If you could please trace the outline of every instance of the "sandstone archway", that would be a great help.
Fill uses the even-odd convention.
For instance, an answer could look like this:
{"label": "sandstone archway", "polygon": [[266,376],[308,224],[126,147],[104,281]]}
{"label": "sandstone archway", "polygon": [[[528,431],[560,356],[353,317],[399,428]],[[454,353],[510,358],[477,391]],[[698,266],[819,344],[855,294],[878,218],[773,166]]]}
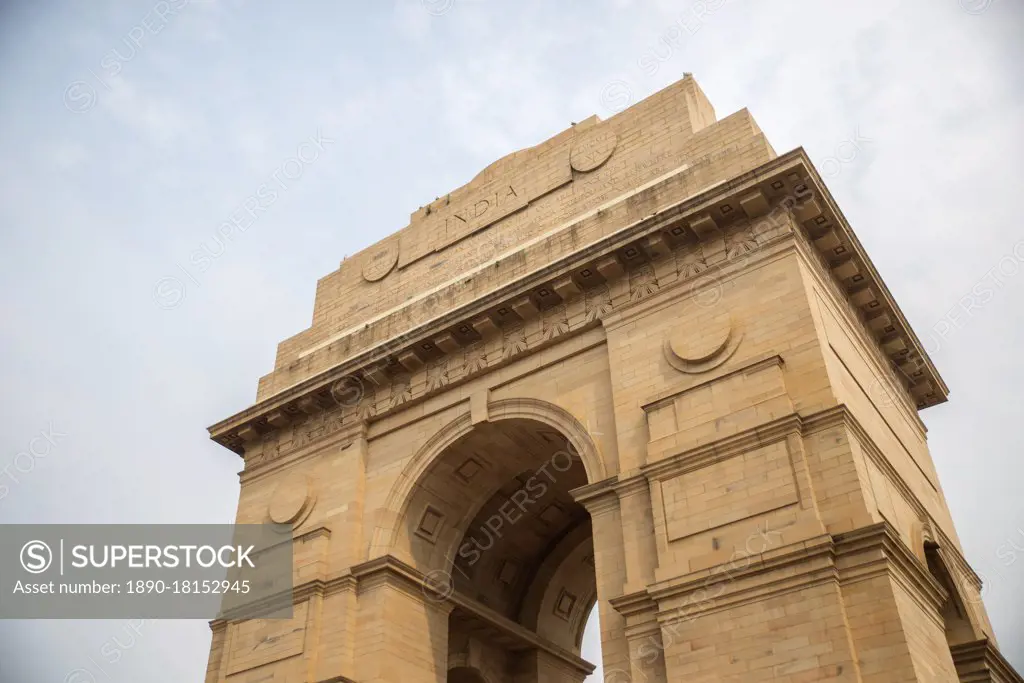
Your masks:
{"label": "sandstone archway", "polygon": [[[696,83],[688,77],[605,121],[592,116],[532,148],[505,156],[468,183],[413,213],[403,231],[358,254],[318,283],[313,326],[279,345],[274,371],[260,380],[256,404],[210,428],[214,439],[244,457],[237,522],[291,524],[294,534],[293,615],[284,621],[214,621],[208,681],[265,680],[328,683],[558,682],[580,680],[590,667],[578,655],[586,613],[598,604],[605,682],[666,683],[692,678],[752,681],[868,680],[1019,680],[998,653],[980,597],[981,582],[964,557],[940,489],[918,411],[946,400],[947,388],[803,149],[778,155],[745,110],[719,120]],[[920,536],[926,525],[940,552],[925,552]]]}
{"label": "sandstone archway", "polygon": [[[560,445],[559,450],[566,450],[581,463],[588,483],[603,481],[607,475],[607,470],[594,442],[582,424],[567,411],[554,404],[534,398],[516,398],[494,401],[488,407],[488,421],[492,424],[506,420],[531,421],[537,424],[538,430],[546,432],[549,445],[553,437]],[[471,415],[466,413],[453,420],[435,433],[420,447],[404,468],[391,490],[381,510],[390,517],[377,526],[370,546],[369,557],[393,552],[396,546],[396,539],[400,526],[396,520],[407,516],[407,509],[413,498],[414,489],[428,470],[447,448],[470,434],[474,428]]]}
{"label": "sandstone archway", "polygon": [[389,554],[406,562],[425,577],[424,599],[451,604],[447,638],[449,662],[469,662],[495,681],[549,680],[548,671],[559,671],[559,680],[582,680],[593,668],[579,657],[583,629],[597,595],[590,514],[570,493],[590,483],[585,458],[590,458],[590,471],[601,471],[591,441],[579,429],[571,436],[559,430],[573,431],[576,426],[558,409],[539,401],[510,401],[495,405],[494,420],[470,426],[459,420],[447,427],[409,467],[419,475],[396,487],[407,492],[388,547]]}

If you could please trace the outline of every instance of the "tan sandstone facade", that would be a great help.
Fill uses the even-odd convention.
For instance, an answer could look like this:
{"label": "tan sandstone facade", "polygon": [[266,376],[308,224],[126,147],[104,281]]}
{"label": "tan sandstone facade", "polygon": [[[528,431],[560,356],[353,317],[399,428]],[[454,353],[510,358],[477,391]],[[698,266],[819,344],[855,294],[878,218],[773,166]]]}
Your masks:
{"label": "tan sandstone facade", "polygon": [[207,681],[237,683],[516,682],[580,681],[594,668],[579,656],[586,617],[596,603],[607,682],[807,681],[889,682],[1022,681],[1000,656],[982,603],[980,581],[964,558],[928,449],[919,410],[946,400],[946,387],[803,150],[778,156],[745,109],[720,120],[693,79],[688,77],[604,122],[592,116],[538,145],[497,160],[465,186],[413,213],[408,227],[352,257],[318,283],[313,325],[280,345],[274,371],[260,380],[256,405],[210,428],[214,439],[244,457],[237,522],[280,522],[294,526],[294,616],[288,620],[215,621]]}

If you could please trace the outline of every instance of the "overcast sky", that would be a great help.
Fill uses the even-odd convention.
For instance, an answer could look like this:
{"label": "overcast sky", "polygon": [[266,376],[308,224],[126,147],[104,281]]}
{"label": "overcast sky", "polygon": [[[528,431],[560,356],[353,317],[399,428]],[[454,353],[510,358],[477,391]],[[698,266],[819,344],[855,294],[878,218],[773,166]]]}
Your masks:
{"label": "overcast sky", "polygon": [[[779,153],[804,145],[952,390],[950,403],[924,411],[933,456],[968,559],[987,582],[986,603],[1005,655],[1024,671],[1024,522],[1020,391],[1024,384],[1024,229],[1019,216],[1024,180],[1024,4],[1017,0],[695,2],[431,0],[271,3],[264,0],[167,0],[176,11],[161,18],[153,2],[41,3],[7,0],[0,10],[0,462],[18,481],[3,477],[0,522],[232,522],[237,500],[238,457],[207,440],[205,427],[252,404],[257,378],[271,370],[277,342],[309,326],[316,281],[349,255],[405,226],[412,210],[464,183],[495,158],[541,141],[593,113],[604,118],[692,71],[720,117],[747,106]],[[147,622],[131,632],[126,622],[0,622],[0,681],[177,683],[202,680],[210,636],[205,621]],[[217,227],[308,140],[320,136],[323,150],[293,178],[260,220],[221,249],[214,240]],[[980,281],[998,284],[990,301],[966,314],[954,308]],[[55,443],[44,456],[12,462],[44,431]],[[105,642],[133,643],[115,664],[100,655]],[[217,254],[202,272],[188,260],[202,246]],[[584,655],[598,662],[591,628]]]}

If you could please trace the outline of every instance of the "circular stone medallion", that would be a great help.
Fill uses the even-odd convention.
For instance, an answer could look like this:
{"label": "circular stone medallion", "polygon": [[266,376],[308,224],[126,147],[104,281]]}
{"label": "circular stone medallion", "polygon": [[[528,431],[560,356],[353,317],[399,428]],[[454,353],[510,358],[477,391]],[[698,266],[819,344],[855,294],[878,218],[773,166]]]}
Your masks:
{"label": "circular stone medallion", "polygon": [[732,324],[727,314],[706,321],[704,325],[695,328],[676,331],[669,339],[670,348],[674,355],[678,358],[689,363],[702,363],[711,359],[724,349],[728,342],[732,331]]}
{"label": "circular stone medallion", "polygon": [[730,314],[724,311],[718,311],[700,316],[673,331],[665,340],[664,345],[665,355],[670,364],[678,370],[690,374],[706,372],[724,363],[736,349],[742,337],[742,333],[736,326]]}
{"label": "circular stone medallion", "polygon": [[366,281],[373,282],[381,280],[390,273],[398,261],[399,251],[397,239],[390,242],[380,245],[363,259],[362,275]]}
{"label": "circular stone medallion", "polygon": [[311,510],[315,501],[312,484],[309,478],[300,474],[294,474],[289,476],[277,486],[272,496],[268,509],[268,514],[272,522],[279,524],[290,524],[297,526],[302,522]]}
{"label": "circular stone medallion", "polygon": [[584,132],[576,137],[573,142],[570,154],[570,162],[573,169],[580,172],[589,172],[598,168],[608,160],[616,148],[617,142],[617,136],[614,131],[601,127],[596,127]]}

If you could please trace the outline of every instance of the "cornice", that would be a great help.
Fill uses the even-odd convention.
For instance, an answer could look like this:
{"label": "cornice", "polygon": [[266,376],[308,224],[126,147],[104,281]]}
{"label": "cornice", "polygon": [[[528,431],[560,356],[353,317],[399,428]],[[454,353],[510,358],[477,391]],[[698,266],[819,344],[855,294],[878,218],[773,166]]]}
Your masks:
{"label": "cornice", "polygon": [[[452,331],[488,317],[488,311],[502,305],[528,317],[536,315],[539,292],[554,290],[570,298],[580,295],[583,270],[601,273],[596,282],[616,280],[630,273],[631,254],[640,256],[639,268],[670,251],[705,242],[740,220],[756,221],[780,201],[826,256],[830,269],[856,304],[873,309],[872,321],[887,313],[891,324],[880,327],[878,340],[895,364],[922,359],[922,379],[915,390],[919,409],[945,400],[947,390],[917,339],[801,147],[727,181],[721,182],[656,211],[597,240],[412,329],[358,353],[342,363],[299,382],[208,428],[213,439],[238,453],[244,452],[244,442],[276,428],[274,417],[285,420],[305,409],[314,410],[331,404],[331,389],[337,381],[354,376],[371,387],[387,381],[392,368],[410,368],[423,364],[421,345],[437,350],[436,339],[455,349],[461,346]],[[567,231],[583,221],[600,220],[601,211],[592,211],[564,226]],[[641,189],[656,196],[660,186],[674,181],[671,173],[664,180]],[[491,320],[484,330],[502,329]],[[626,194],[618,200],[620,205],[634,195]],[[611,214],[610,205],[601,209]]]}
{"label": "cornice", "polygon": [[332,452],[344,451],[366,435],[366,423],[360,423],[359,430],[354,433],[347,433],[341,432],[330,435],[319,441],[313,442],[277,458],[264,462],[248,466],[238,474],[240,483],[245,484],[254,482],[265,478],[281,470],[286,469],[300,462]]}
{"label": "cornice", "polygon": [[887,522],[883,522],[836,535],[835,539],[837,559],[843,561],[842,584],[852,583],[882,575],[886,575],[897,581],[937,624],[942,628],[941,608],[948,596],[947,592],[901,538],[898,531]]}
{"label": "cornice", "polygon": [[625,476],[621,474],[615,488],[620,498],[627,497],[644,492],[649,492],[650,482],[649,478],[641,471],[634,470],[634,474]]}
{"label": "cornice", "polygon": [[[821,197],[823,203],[821,216],[834,219],[834,228],[841,242],[852,245],[853,256],[861,260],[865,271],[865,277],[857,291],[876,286],[883,302],[878,308],[895,316],[891,338],[902,338],[908,353],[902,354],[907,360],[918,359],[923,366],[922,371],[925,376],[925,381],[935,382],[935,398],[922,404],[919,397],[918,408],[944,402],[949,392],[948,387],[942,379],[927,353],[878,272],[869,258],[866,251],[854,232],[819,174],[812,164],[808,164],[807,169],[816,187],[815,197]],[[820,235],[827,235],[828,220],[817,225],[826,226]],[[813,221],[817,223],[817,216]]]}
{"label": "cornice", "polygon": [[[350,569],[327,579],[319,578],[310,579],[295,585],[290,589],[290,598],[293,605],[306,601],[314,597],[324,597],[347,590],[355,591],[360,583],[358,578]],[[224,628],[229,624],[247,620],[251,617],[235,618],[228,615],[209,621],[210,627],[215,632]],[[264,599],[268,604],[283,599],[283,595],[289,591],[284,591]],[[311,537],[326,530],[319,527],[299,537]],[[246,606],[244,610],[250,610],[251,606]]]}
{"label": "cornice", "polygon": [[745,557],[742,566],[735,562],[706,569],[652,584],[644,590],[611,599],[610,604],[627,619],[641,617],[657,605],[659,622],[666,628],[678,621],[761,601],[766,598],[830,583],[845,585],[881,576],[890,578],[902,586],[935,622],[941,627],[941,606],[948,595],[924,565],[908,548],[891,525],[884,522],[841,534],[822,536]]}
{"label": "cornice", "polygon": [[1002,655],[992,642],[986,638],[980,640],[950,646],[950,651],[958,672],[965,683],[1024,683],[1024,679]]}
{"label": "cornice", "polygon": [[646,476],[653,480],[664,480],[694,469],[698,469],[711,463],[737,455],[756,447],[760,447],[783,440],[791,434],[802,434],[802,420],[800,414],[795,413],[749,428],[735,434],[692,448],[668,453],[661,459],[645,465],[641,468]]}
{"label": "cornice", "polygon": [[[910,376],[915,370],[908,366],[905,370],[886,356],[877,339],[872,336],[869,320],[875,320],[877,325],[880,318],[870,318],[864,306],[858,307],[844,294],[835,279],[829,275],[824,258],[811,242],[810,235],[806,233],[794,241],[795,252],[806,266],[810,275],[819,286],[818,292],[831,304],[840,310],[839,321],[841,325],[846,322],[846,331],[868,351],[866,361],[877,372],[880,379],[892,385],[887,393],[894,401],[899,403],[899,409],[914,423],[921,434],[926,434],[927,430],[915,408],[915,402],[907,383],[915,378]],[[874,300],[868,295],[868,287],[861,296],[869,308]],[[901,381],[900,374],[905,375]]]}
{"label": "cornice", "polygon": [[352,567],[350,571],[352,577],[356,583],[357,591],[361,592],[367,588],[384,583],[400,588],[413,595],[425,596],[428,584],[426,577],[420,572],[403,561],[391,555],[385,555],[359,564]]}
{"label": "cornice", "polygon": [[210,626],[221,622],[232,623],[267,617],[263,615],[273,614],[287,606],[292,607],[296,604],[306,600],[317,591],[317,587],[304,585],[290,588],[261,596],[259,599],[250,601],[226,611],[222,610]]}
{"label": "cornice", "polygon": [[631,617],[642,614],[657,608],[657,602],[647,590],[642,590],[616,597],[609,600],[609,604],[624,617]]}
{"label": "cornice", "polygon": [[[845,422],[863,447],[865,452],[875,465],[890,478],[902,494],[910,500],[912,505],[921,518],[929,518],[927,510],[903,479],[889,459],[885,456],[864,427],[849,411]],[[935,482],[923,469],[910,452],[909,448],[904,445],[908,457],[921,475],[934,491],[938,492]]]}
{"label": "cornice", "polygon": [[617,508],[619,501],[616,491],[619,480],[618,474],[600,481],[573,489],[570,493],[576,502],[584,506],[593,517]]}
{"label": "cornice", "polygon": [[[658,621],[667,626],[677,621],[698,615],[716,612],[760,601],[766,598],[838,581],[838,570],[835,564],[833,539],[826,535],[746,557],[744,566],[723,569],[719,566],[653,584],[646,591],[659,605]],[[689,599],[687,603],[674,607],[667,607],[666,603]],[[718,591],[712,598],[708,596],[712,588]]]}

